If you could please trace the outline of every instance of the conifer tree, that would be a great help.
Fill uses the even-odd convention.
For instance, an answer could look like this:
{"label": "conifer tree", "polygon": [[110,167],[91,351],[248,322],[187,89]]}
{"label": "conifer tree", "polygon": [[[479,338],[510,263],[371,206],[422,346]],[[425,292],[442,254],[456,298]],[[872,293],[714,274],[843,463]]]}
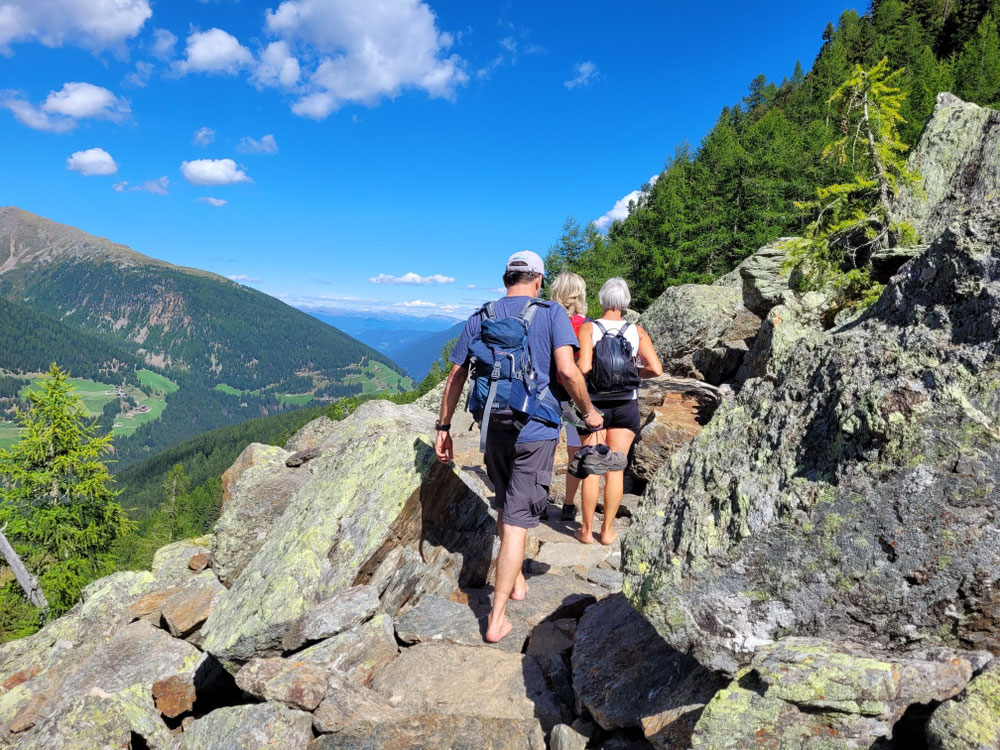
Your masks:
{"label": "conifer tree", "polygon": [[67,373],[53,363],[46,377],[26,394],[30,409],[17,415],[22,429],[22,440],[0,454],[0,522],[6,525],[7,534],[27,565],[36,574],[50,605],[51,614],[57,616],[74,604],[85,584],[114,570],[115,559],[112,550],[116,541],[132,529],[132,523],[118,502],[106,461],[113,444],[111,436],[97,434]]}
{"label": "conifer tree", "polygon": [[181,510],[180,506],[190,486],[190,481],[182,464],[177,463],[168,472],[164,481],[164,502],[163,507],[166,517],[166,535],[168,543],[174,541],[177,528],[177,516]]}
{"label": "conifer tree", "polygon": [[800,207],[814,213],[815,217],[802,238],[788,242],[790,263],[799,270],[805,288],[821,289],[831,285],[842,294],[844,304],[871,303],[880,291],[865,263],[872,252],[892,244],[911,244],[917,240],[912,225],[895,220],[893,202],[901,185],[915,185],[920,177],[908,168],[904,157],[907,147],[899,138],[899,127],[903,122],[900,112],[905,96],[897,85],[904,72],[900,69],[889,73],[888,59],[884,58],[869,70],[857,65],[851,75],[834,93],[827,102],[839,113],[839,137],[827,146],[824,156],[849,169],[852,177],[849,181],[818,188],[815,200],[799,203]]}
{"label": "conifer tree", "polygon": [[955,62],[955,80],[958,85],[958,94],[964,99],[983,103],[989,106],[996,106],[1000,101],[1000,37],[997,20],[992,13],[988,13],[979,24],[975,32]]}

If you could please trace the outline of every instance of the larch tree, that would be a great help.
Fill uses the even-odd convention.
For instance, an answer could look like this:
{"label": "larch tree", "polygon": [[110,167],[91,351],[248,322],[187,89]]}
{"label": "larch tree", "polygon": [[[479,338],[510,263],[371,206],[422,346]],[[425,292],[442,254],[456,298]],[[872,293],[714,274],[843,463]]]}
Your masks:
{"label": "larch tree", "polygon": [[29,409],[18,413],[22,440],[0,453],[0,525],[29,570],[37,575],[51,615],[59,616],[75,603],[84,585],[114,570],[113,546],[134,527],[118,501],[106,460],[112,449],[112,435],[98,435],[67,373],[53,363],[47,376],[26,393]]}

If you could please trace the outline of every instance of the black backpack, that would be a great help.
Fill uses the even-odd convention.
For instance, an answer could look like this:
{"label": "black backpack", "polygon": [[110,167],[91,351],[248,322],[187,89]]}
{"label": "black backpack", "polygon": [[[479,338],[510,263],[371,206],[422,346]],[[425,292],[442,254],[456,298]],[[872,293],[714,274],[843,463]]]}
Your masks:
{"label": "black backpack", "polygon": [[587,377],[588,389],[591,394],[602,399],[630,398],[640,384],[640,379],[631,345],[624,335],[630,323],[626,322],[617,332],[610,332],[598,321],[594,319],[593,324],[597,326],[603,336],[594,344],[592,368]]}

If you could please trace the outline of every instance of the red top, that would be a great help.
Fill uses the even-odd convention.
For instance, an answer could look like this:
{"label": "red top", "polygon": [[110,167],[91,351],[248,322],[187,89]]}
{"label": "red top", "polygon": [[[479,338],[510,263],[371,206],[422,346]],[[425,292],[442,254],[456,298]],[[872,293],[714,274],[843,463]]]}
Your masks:
{"label": "red top", "polygon": [[571,316],[570,320],[574,333],[579,340],[579,333],[581,326],[588,320],[585,316],[577,314],[578,315]]}

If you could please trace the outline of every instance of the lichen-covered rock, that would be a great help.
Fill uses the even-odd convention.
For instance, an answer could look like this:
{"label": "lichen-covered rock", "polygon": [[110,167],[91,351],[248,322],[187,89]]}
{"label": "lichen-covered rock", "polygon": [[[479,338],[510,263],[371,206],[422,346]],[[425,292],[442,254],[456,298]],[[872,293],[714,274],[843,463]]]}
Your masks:
{"label": "lichen-covered rock", "polygon": [[304,750],[313,739],[312,726],[312,716],[308,713],[290,708],[280,703],[262,703],[220,708],[193,722],[184,733],[178,750],[278,750]]}
{"label": "lichen-covered rock", "polygon": [[212,571],[204,571],[190,577],[188,581],[163,601],[159,608],[161,615],[171,634],[177,637],[186,637],[203,624],[226,592],[225,588],[218,580]]}
{"label": "lichen-covered rock", "polygon": [[791,272],[784,267],[787,259],[787,250],[785,246],[790,238],[784,236],[760,249],[741,263],[735,271],[740,275],[743,304],[752,312],[760,317],[765,317],[773,307],[782,303],[784,295],[791,287]]}
{"label": "lichen-covered rock", "polygon": [[368,619],[374,614],[379,602],[379,591],[369,586],[354,586],[337,593],[329,599],[317,604],[300,617],[286,634],[283,640],[283,646],[285,651],[294,651],[307,644],[320,641],[343,632]]}
{"label": "lichen-covered rock", "polygon": [[285,466],[285,462],[293,453],[274,446],[253,443],[246,447],[234,463],[222,476],[223,494],[221,514],[215,527],[212,548],[213,569],[221,581],[228,586],[232,585],[246,566],[263,545],[274,525],[284,512],[294,495],[312,479],[309,467],[291,468]]}
{"label": "lichen-covered rock", "polygon": [[366,687],[360,685],[348,676],[336,669],[330,669],[325,671],[328,682],[327,692],[323,700],[313,713],[313,727],[320,734],[339,733],[359,734],[363,736],[384,724],[393,724],[403,719],[406,714],[401,709],[391,706],[384,696]]}
{"label": "lichen-covered rock", "polygon": [[[213,535],[206,535],[201,537],[175,542],[160,548],[154,555],[152,565],[152,572],[161,585],[179,585],[185,583],[193,576],[201,570],[195,571],[190,564],[193,557],[200,555],[210,556],[211,547],[213,543]],[[203,571],[207,564],[200,568]]]}
{"label": "lichen-covered rock", "polygon": [[935,710],[927,726],[928,748],[932,750],[991,750],[1000,746],[1000,664],[994,663],[971,681],[962,695],[952,700],[946,701]]}
{"label": "lichen-covered rock", "polygon": [[473,492],[454,470],[438,463],[428,437],[433,431],[433,415],[414,406],[398,406],[382,401],[371,401],[342,422],[321,456],[295,472],[310,471],[314,477],[297,493],[262,545],[204,625],[205,648],[232,668],[254,656],[279,655],[286,632],[313,605],[354,584],[367,582],[393,548],[408,545],[420,549],[429,569],[448,570],[456,586],[486,578],[495,526],[484,498]]}
{"label": "lichen-covered rock", "polygon": [[967,210],[975,210],[987,213],[1000,210],[1000,112],[963,101],[948,93],[940,93],[931,119],[909,158],[909,166],[921,173],[923,195],[910,188],[902,188],[896,208],[897,216],[912,222],[924,241],[932,241]]}
{"label": "lichen-covered rock", "polygon": [[322,641],[295,654],[293,659],[318,666],[328,671],[336,670],[345,674],[357,684],[369,686],[376,675],[399,655],[399,649],[395,637],[392,618],[384,614],[378,614],[370,620],[345,632]]}
{"label": "lichen-covered rock", "polygon": [[924,256],[906,265],[878,302],[860,319],[836,330],[806,334],[774,359],[765,378],[749,380],[734,400],[724,403],[708,426],[653,479],[624,544],[625,592],[668,642],[712,668],[731,674],[747,664],[756,649],[784,635],[814,635],[866,643],[885,651],[922,641],[1000,650],[1000,581],[1000,521],[995,512],[1000,481],[1000,362],[996,345],[1000,332],[1000,230],[996,216],[971,217],[935,242]]}
{"label": "lichen-covered rock", "polygon": [[236,683],[239,688],[249,694],[266,701],[277,701],[293,707],[308,711],[316,709],[327,694],[328,680],[325,669],[299,660],[276,658],[254,659],[245,665],[236,676]]}
{"label": "lichen-covered rock", "polygon": [[767,373],[769,364],[779,359],[780,355],[800,339],[811,333],[819,332],[826,328],[825,319],[830,310],[830,297],[818,292],[810,292],[800,295],[786,291],[780,303],[772,307],[761,326],[760,330],[737,376],[737,380],[743,381],[752,377],[764,377]]}
{"label": "lichen-covered rock", "polygon": [[702,708],[726,682],[664,642],[650,623],[634,610],[624,596],[619,594],[609,597],[591,608],[585,613],[576,629],[572,655],[573,683],[578,703],[605,729],[647,726],[648,735],[670,733],[677,747],[684,747]]}
{"label": "lichen-covered rock", "polygon": [[760,319],[744,307],[742,293],[738,290],[724,286],[710,286],[690,284],[668,288],[641,316],[640,323],[649,335],[663,364],[666,373],[683,377],[692,377],[717,383],[726,379],[725,373],[701,372],[694,363],[693,356],[701,349],[711,349],[728,342],[750,340],[759,329]]}
{"label": "lichen-covered rock", "polygon": [[[124,716],[129,730],[141,736],[151,748],[166,748],[170,738],[153,698],[152,684],[172,678],[190,684],[196,692],[215,676],[207,656],[186,642],[175,638],[143,621],[137,621],[120,629],[110,637],[92,646],[66,647],[58,660],[29,680],[0,695],[0,721],[7,740],[12,729],[18,729],[18,747],[84,747],[82,738],[91,737],[85,723],[76,734],[74,718],[82,709],[78,701],[82,696],[98,696],[109,718],[92,723],[93,732],[119,732],[116,716]],[[62,737],[67,744],[43,744],[55,737]]]}
{"label": "lichen-covered rock", "polygon": [[914,654],[906,658],[870,654],[858,646],[812,639],[788,639],[761,650],[755,657],[750,668],[738,674],[736,680],[710,700],[697,725],[690,746],[710,750],[747,749],[772,746],[788,750],[823,748],[830,750],[873,748],[878,740],[892,737],[894,727],[910,706],[932,704],[950,698],[961,691],[972,675],[972,663],[943,648]]}
{"label": "lichen-covered rock", "polygon": [[321,448],[335,433],[338,428],[338,423],[325,416],[321,416],[304,425],[284,446],[285,450],[292,454]]}

